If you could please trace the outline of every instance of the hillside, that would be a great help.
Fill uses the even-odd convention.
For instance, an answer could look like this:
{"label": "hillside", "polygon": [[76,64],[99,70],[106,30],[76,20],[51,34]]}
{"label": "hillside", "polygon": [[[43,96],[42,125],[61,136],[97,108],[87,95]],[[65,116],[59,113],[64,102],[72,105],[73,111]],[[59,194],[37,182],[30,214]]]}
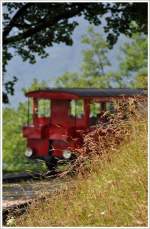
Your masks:
{"label": "hillside", "polygon": [[114,150],[92,161],[91,164],[90,173],[81,175],[81,174],[74,178],[72,182],[63,191],[58,191],[55,196],[48,197],[44,202],[42,201],[32,205],[31,206],[26,214],[16,219],[16,226],[48,227],[53,226],[95,226],[99,227],[104,226],[128,226],[132,227],[143,226],[147,226],[147,122],[143,120],[141,121],[132,121],[131,130],[132,128],[132,134],[124,143]]}

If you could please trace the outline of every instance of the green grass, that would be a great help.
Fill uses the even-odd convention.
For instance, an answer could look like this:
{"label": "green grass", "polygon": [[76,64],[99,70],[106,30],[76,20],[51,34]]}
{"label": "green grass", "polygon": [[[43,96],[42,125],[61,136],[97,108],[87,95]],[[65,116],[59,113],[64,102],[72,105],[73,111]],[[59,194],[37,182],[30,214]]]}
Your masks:
{"label": "green grass", "polygon": [[101,227],[114,226],[147,226],[147,122],[138,122],[132,123],[132,136],[122,145],[118,149],[114,150],[107,155],[103,155],[101,159],[97,157],[92,161],[90,173],[77,176],[71,183],[66,185],[65,189],[58,191],[54,196],[47,197],[46,201],[40,201],[31,205],[31,206],[26,214],[16,219],[16,226],[29,226],[36,227],[43,226],[47,227],[54,226],[96,226]]}

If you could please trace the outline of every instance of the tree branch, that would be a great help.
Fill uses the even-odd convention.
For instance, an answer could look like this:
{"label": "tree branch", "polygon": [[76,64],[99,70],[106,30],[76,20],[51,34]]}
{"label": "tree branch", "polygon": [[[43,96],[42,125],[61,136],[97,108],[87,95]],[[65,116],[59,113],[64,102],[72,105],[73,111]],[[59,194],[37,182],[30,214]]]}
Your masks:
{"label": "tree branch", "polygon": [[62,13],[58,15],[50,21],[51,20],[45,21],[47,20],[42,20],[42,22],[33,28],[31,28],[22,33],[18,34],[18,35],[6,38],[6,36],[3,36],[3,45],[7,45],[13,43],[15,43],[23,39],[25,39],[33,35],[34,33],[34,35],[39,32],[48,27],[53,26],[58,23],[58,21],[62,20],[63,19],[68,19],[73,17],[77,15],[85,9],[85,5],[84,4],[80,4],[78,8],[74,8],[72,11],[65,11]]}
{"label": "tree branch", "polygon": [[20,16],[24,15],[23,14],[26,10],[26,9],[32,5],[31,3],[28,3],[24,5],[23,4],[22,8],[19,9],[13,17],[8,25],[4,28],[3,35],[4,38],[8,36],[8,35],[12,29],[16,24],[16,23]]}

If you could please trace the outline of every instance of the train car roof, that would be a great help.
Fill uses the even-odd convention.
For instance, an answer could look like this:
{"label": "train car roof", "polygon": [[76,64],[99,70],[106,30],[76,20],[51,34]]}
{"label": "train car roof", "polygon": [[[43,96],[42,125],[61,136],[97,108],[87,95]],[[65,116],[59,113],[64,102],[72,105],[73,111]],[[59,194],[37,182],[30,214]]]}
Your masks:
{"label": "train car roof", "polygon": [[31,91],[25,94],[29,97],[39,98],[43,98],[62,99],[77,99],[85,97],[115,97],[126,96],[130,97],[135,96],[147,96],[147,90],[145,89],[140,89],[122,88],[110,88],[106,89],[90,88],[47,88],[43,89],[40,89],[35,91]]}

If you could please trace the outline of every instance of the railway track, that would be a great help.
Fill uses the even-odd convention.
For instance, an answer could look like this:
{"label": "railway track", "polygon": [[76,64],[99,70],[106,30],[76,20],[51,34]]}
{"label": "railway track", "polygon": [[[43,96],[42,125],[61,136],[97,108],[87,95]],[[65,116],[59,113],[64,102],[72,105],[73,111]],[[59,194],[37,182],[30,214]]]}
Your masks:
{"label": "railway track", "polygon": [[[54,193],[64,187],[66,183],[70,182],[71,177],[59,177],[58,173],[53,174],[32,174],[23,173],[19,174],[13,174],[15,175],[8,174],[2,177],[4,182],[3,185],[3,225],[7,225],[7,223],[12,217],[15,218],[25,213],[30,205],[33,201],[37,201],[42,198],[44,200],[46,195],[54,195]],[[24,182],[19,182],[21,181],[26,181]]]}
{"label": "railway track", "polygon": [[27,200],[29,201],[21,201],[20,203],[11,205],[12,206],[4,207],[3,208],[3,225],[7,225],[7,222],[10,218],[22,215],[23,214],[27,211],[28,206],[31,204],[32,200]]}
{"label": "railway track", "polygon": [[60,172],[50,173],[52,172],[48,172],[44,174],[38,173],[26,173],[10,174],[4,174],[3,177],[3,181],[4,183],[8,182],[6,183],[11,183],[23,181],[32,180],[39,180],[48,179],[52,178],[51,179],[55,178],[59,176]]}

